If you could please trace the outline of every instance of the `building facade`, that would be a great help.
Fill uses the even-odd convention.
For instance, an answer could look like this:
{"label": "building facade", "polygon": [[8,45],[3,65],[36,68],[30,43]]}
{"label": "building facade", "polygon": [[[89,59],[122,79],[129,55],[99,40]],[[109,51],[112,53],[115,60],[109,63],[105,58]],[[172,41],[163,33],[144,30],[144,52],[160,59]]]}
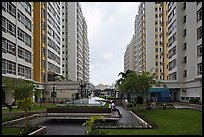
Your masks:
{"label": "building facade", "polygon": [[34,79],[33,78],[33,72],[32,74],[33,66],[32,67],[33,60],[33,55],[32,48],[33,50],[33,45],[32,32],[33,34],[32,19],[33,15],[32,10],[32,2],[2,2],[2,76],[4,76],[16,78],[24,78],[30,80]]}
{"label": "building facade", "polygon": [[179,100],[184,101],[188,101],[196,98],[202,101],[202,2],[168,2],[168,17],[169,15],[168,22],[168,55],[169,59],[168,64],[169,73],[168,75],[168,79],[179,83],[183,83],[180,88],[175,90],[179,91]]}
{"label": "building facade", "polygon": [[138,13],[138,15],[136,15],[135,22],[135,34],[134,34],[136,38],[135,45],[135,71],[139,72],[140,71],[151,71],[156,74],[156,78],[159,80],[163,80],[167,79],[168,72],[166,71],[167,63],[168,63],[167,58],[167,50],[164,44],[164,41],[167,42],[167,35],[165,34],[167,30],[166,21],[167,17],[166,8],[166,2],[141,2],[139,6]]}
{"label": "building facade", "polygon": [[62,74],[68,81],[68,79],[74,81],[89,81],[89,46],[87,34],[87,25],[84,17],[82,11],[81,5],[77,2],[62,2]]}
{"label": "building facade", "polygon": [[[2,79],[9,77],[10,78],[22,78],[28,80],[33,80],[33,65],[32,67],[33,59],[33,42],[32,35],[33,31],[32,20],[33,15],[32,8],[32,2],[2,2]],[[5,103],[9,103],[9,104],[13,102],[13,98],[11,94],[8,92],[4,92],[3,87],[5,87],[4,83],[2,82],[2,104]]]}
{"label": "building facade", "polygon": [[34,80],[37,82],[44,83],[48,81],[48,73],[50,72],[55,73],[59,75],[61,75],[62,72],[61,67],[62,66],[61,59],[61,40],[60,36],[61,32],[61,3],[59,2],[34,2],[33,7],[33,17],[34,31],[33,35],[34,45],[33,51],[34,57],[33,68],[34,76]]}
{"label": "building facade", "polygon": [[138,13],[135,18],[135,52],[135,71],[149,71],[152,69],[156,74],[156,79],[165,82],[167,86],[170,90],[170,96],[172,97],[172,101],[180,101],[187,102],[193,99],[199,99],[202,103],[202,2],[141,2],[139,6]]}
{"label": "building facade", "polygon": [[130,44],[127,45],[126,50],[124,56],[124,72],[128,71],[126,70],[130,70],[134,71],[135,69],[135,38],[133,35],[133,39],[132,37]]}

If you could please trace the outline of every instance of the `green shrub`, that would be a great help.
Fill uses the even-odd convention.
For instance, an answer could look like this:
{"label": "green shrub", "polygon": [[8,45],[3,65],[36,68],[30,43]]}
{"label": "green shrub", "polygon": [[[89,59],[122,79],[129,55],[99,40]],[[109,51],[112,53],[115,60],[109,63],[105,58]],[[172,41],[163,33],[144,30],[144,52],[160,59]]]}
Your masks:
{"label": "green shrub", "polygon": [[135,104],[133,103],[128,103],[127,107],[135,107]]}
{"label": "green shrub", "polygon": [[196,104],[200,102],[199,101],[198,99],[193,99],[189,101],[191,102],[190,103]]}

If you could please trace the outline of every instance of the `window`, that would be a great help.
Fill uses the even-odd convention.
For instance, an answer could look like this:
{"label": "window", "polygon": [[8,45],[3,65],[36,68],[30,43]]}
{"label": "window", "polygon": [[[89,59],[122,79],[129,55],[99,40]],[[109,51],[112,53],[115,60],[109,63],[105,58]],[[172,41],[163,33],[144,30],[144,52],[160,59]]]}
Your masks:
{"label": "window", "polygon": [[25,69],[25,76],[24,74],[25,78],[27,78],[31,79],[31,68],[27,67],[23,68]]}
{"label": "window", "polygon": [[7,26],[6,25],[7,23],[6,20],[7,22],[6,17],[5,19],[2,15],[2,31],[7,32]]}
{"label": "window", "polygon": [[159,24],[158,23],[158,21],[155,21],[155,25]]}
{"label": "window", "polygon": [[168,34],[169,36],[174,29],[175,27],[176,29],[176,20],[174,20],[174,22],[169,26],[168,30],[169,32]]}
{"label": "window", "polygon": [[158,62],[155,62],[155,65],[158,65]]}
{"label": "window", "polygon": [[24,40],[26,45],[30,47],[31,47],[31,36],[29,36],[29,35],[25,33],[24,36],[25,34]]}
{"label": "window", "polygon": [[14,62],[10,61],[7,60],[7,73],[12,74],[14,74],[15,76],[16,72],[16,64]]}
{"label": "window", "polygon": [[202,38],[202,25],[201,27],[197,29],[197,38],[198,40]]}
{"label": "window", "polygon": [[185,56],[182,63],[187,63],[187,56]]}
{"label": "window", "polygon": [[18,39],[22,41],[24,41],[24,34],[22,30],[18,28]]}
{"label": "window", "polygon": [[156,55],[155,58],[158,59],[158,55]]}
{"label": "window", "polygon": [[30,52],[26,50],[25,51],[25,61],[31,63],[31,52]]}
{"label": "window", "polygon": [[187,43],[185,41],[183,49],[184,50],[188,49],[187,48]]}
{"label": "window", "polygon": [[155,45],[158,45],[158,42],[156,40]]}
{"label": "window", "polygon": [[24,49],[19,46],[18,47],[18,57],[24,59],[24,53],[25,55]]}
{"label": "window", "polygon": [[201,57],[202,55],[202,44],[198,46],[197,49],[197,57]]}
{"label": "window", "polygon": [[183,77],[187,77],[187,70],[184,70],[184,74]]}
{"label": "window", "polygon": [[14,24],[7,20],[7,33],[8,31],[11,35],[16,36],[16,26]]}
{"label": "window", "polygon": [[19,64],[18,65],[18,75],[23,76],[24,76],[24,66]]}
{"label": "window", "polygon": [[197,12],[197,22],[201,20],[202,20],[202,8],[200,8]]}
{"label": "window", "polygon": [[202,75],[202,63],[198,63],[200,64],[197,64],[197,71],[198,73],[196,74],[201,75]]}
{"label": "window", "polygon": [[3,53],[7,53],[7,47],[8,49],[7,40],[6,39],[2,37],[2,51]]}
{"label": "window", "polygon": [[176,72],[169,74],[168,78],[170,79],[168,80],[176,80],[177,74]]}
{"label": "window", "polygon": [[7,41],[8,43],[8,53],[13,54],[11,55],[16,55],[16,45],[13,43],[9,41]]}
{"label": "window", "polygon": [[158,16],[159,15],[155,14],[155,18],[158,18]]}
{"label": "window", "polygon": [[172,60],[174,61],[169,62],[169,66],[168,64],[169,70],[172,70],[175,66],[176,68],[176,59]]}
{"label": "window", "polygon": [[176,33],[174,34],[169,38],[168,47],[170,47],[176,40]]}
{"label": "window", "polygon": [[6,13],[6,11],[7,7],[6,9],[7,5],[7,2],[2,2],[2,11],[3,9]]}
{"label": "window", "polygon": [[42,21],[41,24],[42,24],[42,28],[45,32],[46,30],[46,26],[45,22]]}
{"label": "window", "polygon": [[8,2],[7,5],[7,12],[14,17],[16,17],[16,7],[10,2]]}
{"label": "window", "polygon": [[185,24],[186,20],[186,14],[184,17],[184,21],[183,21]]}
{"label": "window", "polygon": [[31,5],[27,2],[20,2],[20,3],[24,8],[26,12],[30,15],[31,15]]}
{"label": "window", "polygon": [[158,52],[158,48],[157,49],[156,47],[155,52]]}
{"label": "window", "polygon": [[186,35],[186,30],[185,28],[183,36],[185,37]]}
{"label": "window", "polygon": [[2,74],[6,74],[7,72],[7,65],[5,64],[7,64],[5,59],[2,59]]}

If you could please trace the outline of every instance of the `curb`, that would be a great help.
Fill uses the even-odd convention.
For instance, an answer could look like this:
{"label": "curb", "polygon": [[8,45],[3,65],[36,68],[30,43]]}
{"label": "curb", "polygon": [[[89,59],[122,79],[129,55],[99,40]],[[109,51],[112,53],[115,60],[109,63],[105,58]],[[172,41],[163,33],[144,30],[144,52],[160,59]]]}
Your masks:
{"label": "curb", "polygon": [[27,135],[43,135],[47,132],[46,127],[47,126],[42,126],[41,128]]}
{"label": "curb", "polygon": [[152,128],[152,126],[150,125],[142,119],[139,117],[134,113],[130,110],[129,112],[139,120],[144,127],[148,128]]}

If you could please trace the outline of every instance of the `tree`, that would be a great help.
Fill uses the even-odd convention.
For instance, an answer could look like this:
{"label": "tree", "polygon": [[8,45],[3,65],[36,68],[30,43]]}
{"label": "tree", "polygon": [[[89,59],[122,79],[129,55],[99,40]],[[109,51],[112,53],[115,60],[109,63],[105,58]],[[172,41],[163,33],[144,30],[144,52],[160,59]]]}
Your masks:
{"label": "tree", "polygon": [[[148,96],[148,92],[150,88],[154,85],[160,85],[163,83],[161,82],[156,80],[155,75],[156,77],[156,74],[151,72],[152,71],[148,72],[149,71],[145,72],[146,71],[141,72],[137,72],[129,70],[125,73],[120,72],[119,75],[122,74],[122,78],[116,81],[116,85],[118,85],[120,91],[121,90],[125,90],[130,96],[135,95],[140,95],[144,97],[147,101]],[[129,98],[128,100],[130,100]]]}
{"label": "tree", "polygon": [[125,73],[121,72],[117,75],[120,76],[121,74],[122,77],[116,81],[115,87],[118,87],[119,91],[122,91],[122,99],[124,96],[124,92],[128,91],[128,90],[131,88],[126,85],[127,84],[126,81],[129,75],[130,75],[135,72],[131,70],[127,70]]}
{"label": "tree", "polygon": [[16,84],[13,88],[14,92],[13,93],[14,98],[15,96],[16,102],[18,107],[24,110],[25,114],[25,126],[24,124],[25,129],[27,129],[29,125],[28,120],[28,111],[30,110],[31,106],[33,103],[33,98],[35,86],[33,82],[31,81],[20,79],[19,78],[18,84]]}

